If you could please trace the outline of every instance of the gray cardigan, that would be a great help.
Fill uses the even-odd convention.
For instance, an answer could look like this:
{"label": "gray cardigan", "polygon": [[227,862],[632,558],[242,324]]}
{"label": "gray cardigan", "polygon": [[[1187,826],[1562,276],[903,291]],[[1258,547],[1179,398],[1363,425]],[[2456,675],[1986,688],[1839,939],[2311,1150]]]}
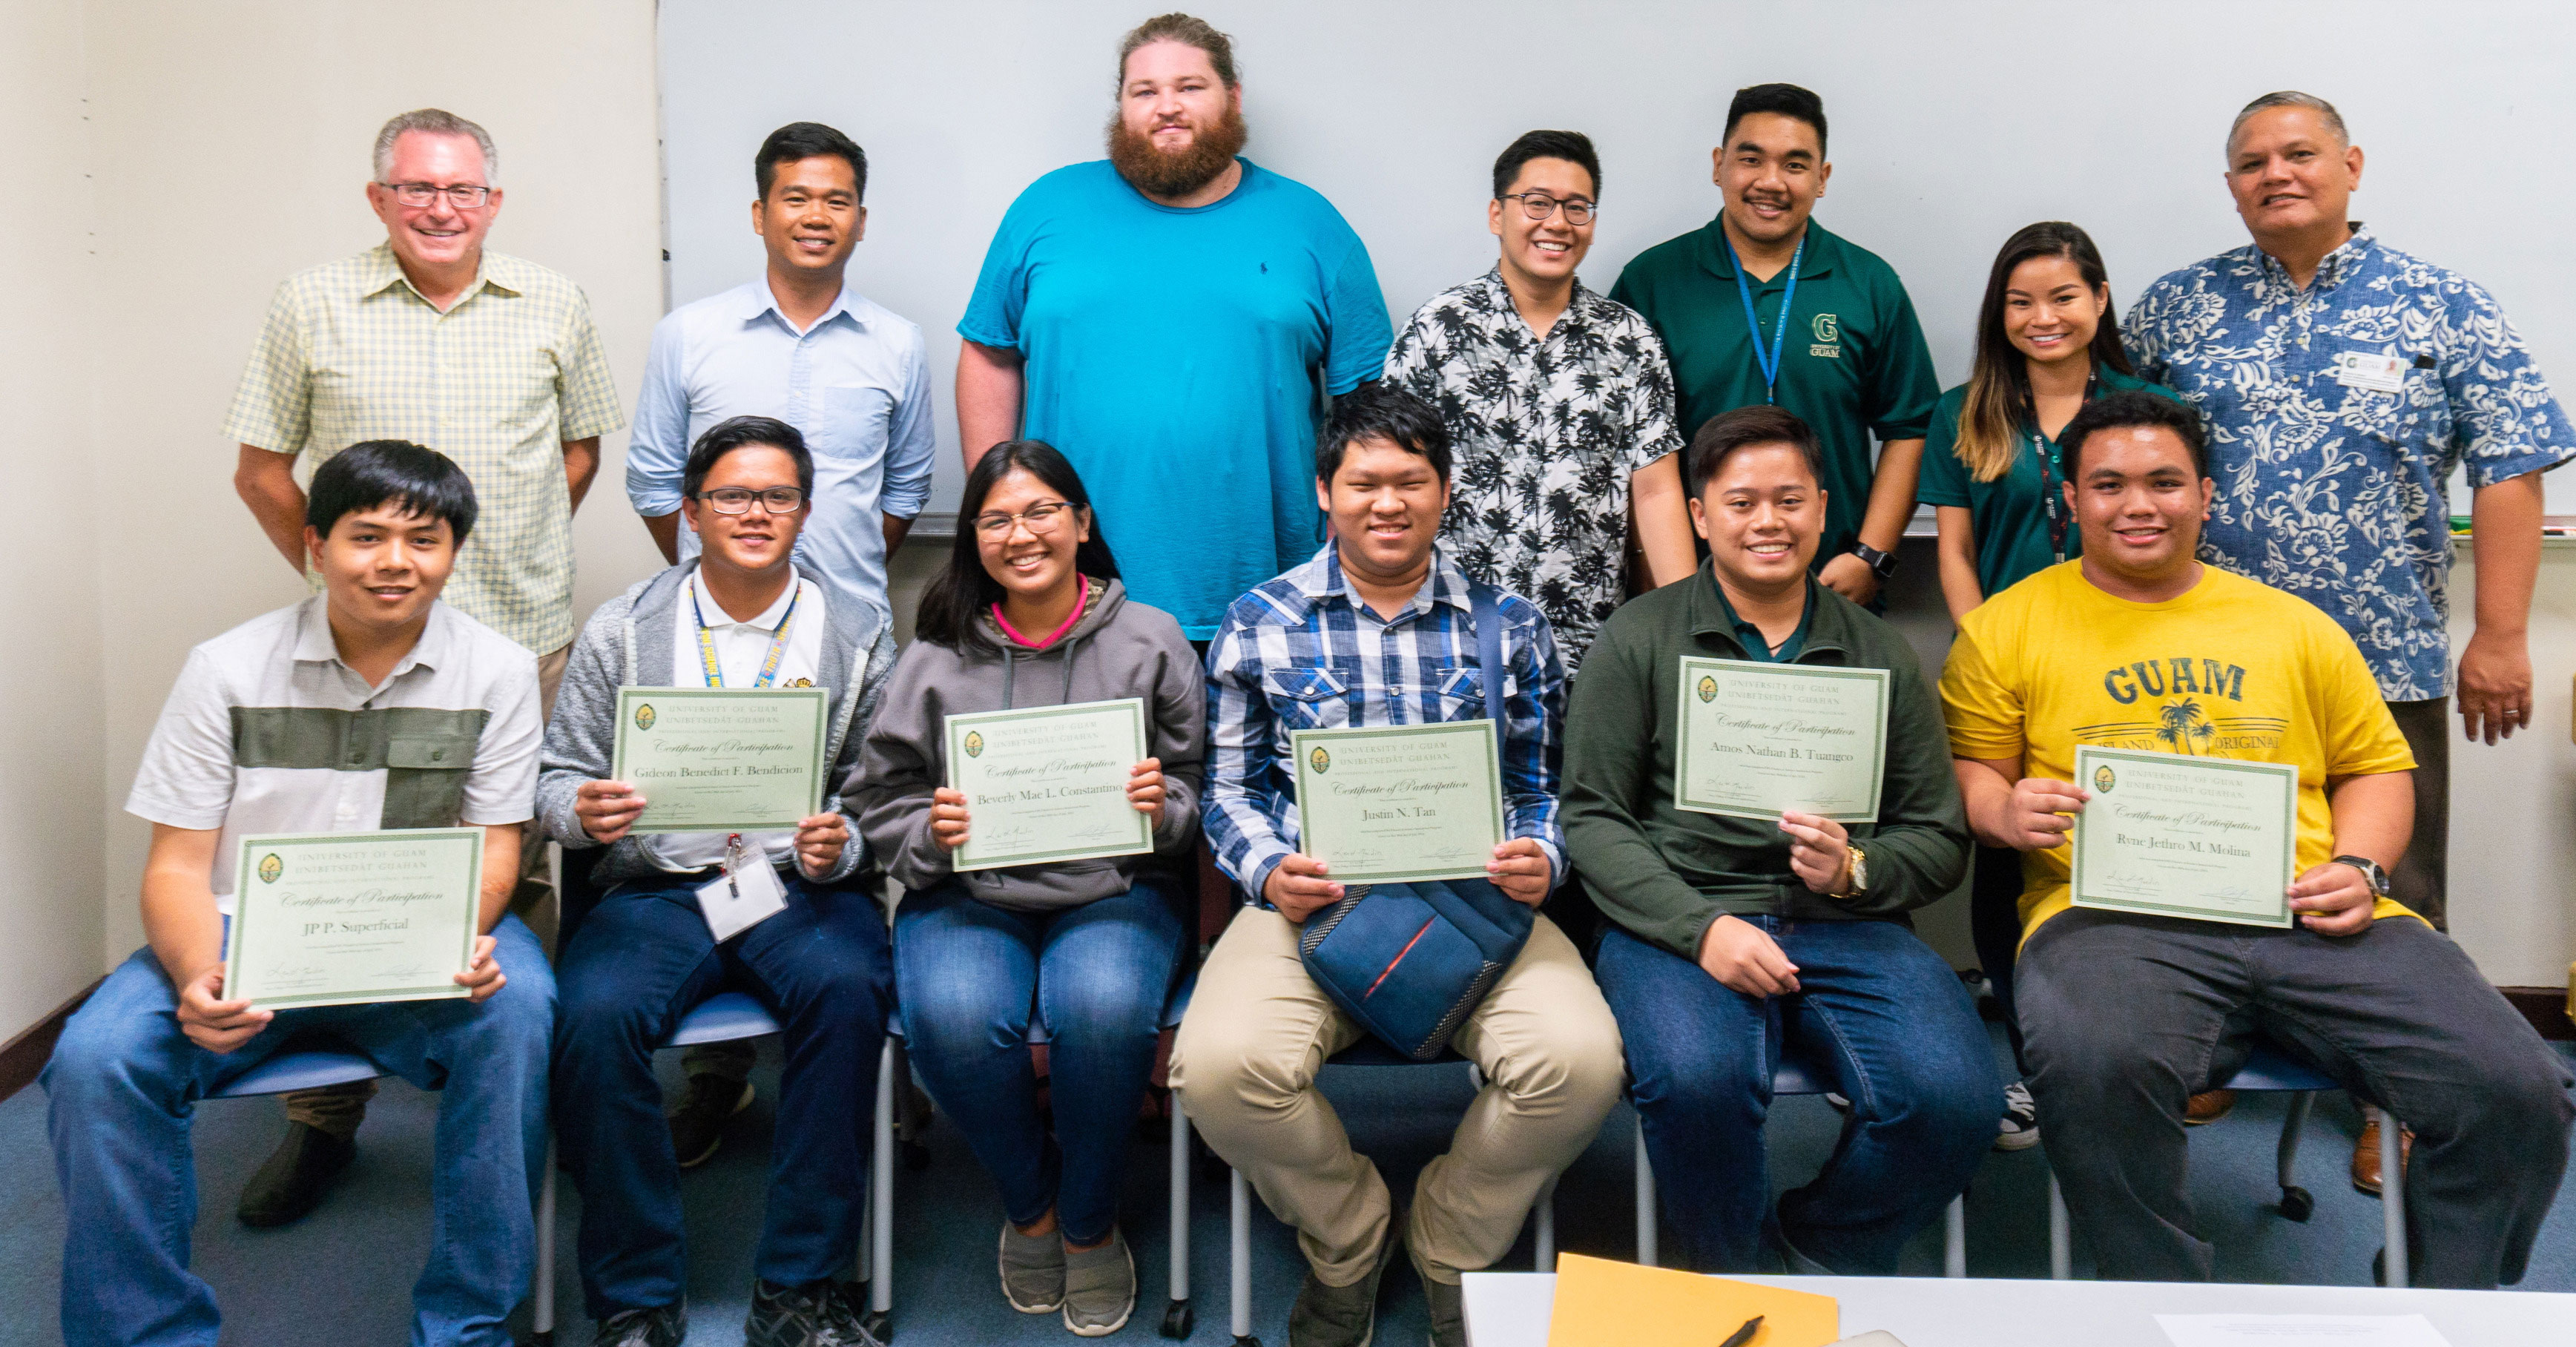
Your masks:
{"label": "gray cardigan", "polygon": [[[698,562],[692,559],[640,582],[590,615],[572,650],[545,737],[537,795],[537,816],[547,833],[569,850],[599,847],[583,830],[574,811],[575,793],[584,781],[608,778],[613,752],[616,693],[619,686],[677,686],[673,655],[679,601]],[[866,728],[896,658],[890,631],[874,609],[827,598],[827,629],[815,682],[829,692],[825,754],[834,788],[823,805],[850,818],[851,839],[825,883],[848,878],[863,861],[866,848],[855,817],[841,798],[851,792]],[[665,874],[631,834],[611,845],[593,873],[598,885]]]}

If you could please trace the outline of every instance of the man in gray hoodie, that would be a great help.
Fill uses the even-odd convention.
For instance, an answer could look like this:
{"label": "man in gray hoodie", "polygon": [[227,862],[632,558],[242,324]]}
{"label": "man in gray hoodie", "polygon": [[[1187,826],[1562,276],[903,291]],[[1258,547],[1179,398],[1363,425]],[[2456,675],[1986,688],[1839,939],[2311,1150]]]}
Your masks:
{"label": "man in gray hoodie", "polygon": [[[676,1160],[650,1058],[687,1010],[730,985],[753,993],[784,1027],[786,1060],[776,1118],[773,1175],[744,1341],[750,1347],[877,1347],[833,1283],[858,1237],[875,1075],[892,995],[886,922],[872,896],[850,883],[865,853],[838,795],[848,790],[877,695],[894,662],[884,620],[869,606],[836,603],[790,560],[814,478],[812,458],[795,428],[766,417],[734,417],[699,438],[684,469],[685,514],[703,555],[642,582],[592,615],[575,646],[545,745],[536,809],[548,832],[570,850],[606,847],[590,874],[605,894],[562,944],[553,1071],[558,1139],[584,1203],[579,1258],[586,1303],[609,1347],[676,1347],[685,1334],[685,1276]],[[632,834],[652,803],[628,783],[610,780],[619,687],[825,688],[831,793],[793,832]],[[731,880],[777,891],[778,908],[746,929],[718,931],[700,902],[701,889]]]}

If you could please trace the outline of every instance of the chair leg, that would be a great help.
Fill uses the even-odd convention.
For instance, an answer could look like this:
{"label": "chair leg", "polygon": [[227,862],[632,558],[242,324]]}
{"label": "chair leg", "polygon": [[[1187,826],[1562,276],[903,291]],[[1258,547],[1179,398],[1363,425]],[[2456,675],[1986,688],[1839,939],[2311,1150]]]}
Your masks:
{"label": "chair leg", "polygon": [[2285,1218],[2299,1222],[2306,1222],[2313,1213],[2313,1195],[2295,1182],[2295,1161],[2301,1136],[2313,1105],[2314,1092],[2300,1091],[2292,1094],[2276,1153],[2276,1177],[2281,1196],[2280,1211]]}
{"label": "chair leg", "polygon": [[2070,1221],[2059,1181],[2052,1172],[2049,1188],[2050,1277],[2055,1280],[2071,1280],[2071,1238]]}
{"label": "chair leg", "polygon": [[1236,1347],[1260,1347],[1259,1340],[1252,1335],[1250,1221],[1250,1198],[1247,1180],[1239,1169],[1230,1169],[1230,1327]]}
{"label": "chair leg", "polygon": [[1637,1261],[1642,1267],[1658,1266],[1658,1238],[1655,1184],[1641,1119],[1635,1125],[1634,1154],[1634,1173]]}
{"label": "chair leg", "polygon": [[866,1224],[873,1251],[874,1276],[870,1279],[870,1311],[864,1323],[881,1341],[890,1338],[893,1270],[892,1243],[894,1156],[893,1125],[896,1082],[894,1041],[889,1037],[881,1048],[875,1105],[874,1144],[871,1148],[870,1217]]}
{"label": "chair leg", "polygon": [[550,1347],[554,1340],[555,1294],[555,1235],[557,1199],[556,1143],[550,1131],[536,1211],[536,1271],[532,1294],[532,1327],[530,1347]]}
{"label": "chair leg", "polygon": [[1963,1278],[1967,1277],[1966,1258],[1965,1204],[1963,1193],[1949,1205],[1945,1217],[1944,1252],[1944,1276],[1950,1278]]}
{"label": "chair leg", "polygon": [[2404,1207],[2403,1130],[2400,1120],[2383,1108],[2380,1123],[2380,1157],[2385,1245],[2384,1273],[2386,1287],[2402,1289],[2409,1286],[2409,1255]]}
{"label": "chair leg", "polygon": [[1169,1111],[1169,1302],[1160,1335],[1177,1339],[1189,1338],[1194,1326],[1194,1314],[1190,1302],[1190,1201],[1189,1122],[1174,1096]]}
{"label": "chair leg", "polygon": [[1545,1183],[1537,1196],[1534,1213],[1535,1270],[1539,1272],[1554,1272],[1556,1263],[1554,1201],[1559,1177],[1552,1175]]}

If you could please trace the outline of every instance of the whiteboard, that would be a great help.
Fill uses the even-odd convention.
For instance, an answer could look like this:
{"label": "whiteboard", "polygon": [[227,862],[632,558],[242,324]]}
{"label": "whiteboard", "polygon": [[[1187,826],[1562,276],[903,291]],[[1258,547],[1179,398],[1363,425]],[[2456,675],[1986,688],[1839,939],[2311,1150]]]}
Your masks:
{"label": "whiteboard", "polygon": [[[1826,101],[1834,175],[1816,218],[1892,262],[1913,295],[1944,385],[1965,379],[1983,278],[2005,236],[2034,219],[2073,219],[2103,247],[2121,310],[2156,275],[2246,241],[2221,180],[2224,131],[2237,108],[2269,89],[2300,88],[2336,102],[2369,158],[2353,210],[2388,244],[2469,274],[2498,296],[2564,394],[2576,391],[2576,257],[2560,239],[2572,205],[2563,156],[2576,142],[2576,83],[2566,78],[2576,7],[2539,3],[2090,3],[1568,3],[1311,0],[1292,6],[1222,0],[1193,9],[1235,38],[1253,159],[1323,191],[1366,240],[1397,325],[1432,294],[1484,271],[1496,254],[1484,223],[1492,159],[1520,131],[1553,126],[1589,133],[1603,158],[1602,213],[1583,279],[1605,291],[1630,256],[1707,221],[1718,208],[1708,164],[1733,89],[1775,79],[1808,85]],[[953,510],[961,479],[951,399],[958,321],[1001,213],[1031,179],[1062,164],[1103,157],[1119,37],[1161,2],[784,3],[779,0],[662,0],[659,13],[670,302],[685,303],[759,276],[764,257],[749,225],[753,155],[766,133],[789,120],[822,120],[853,136],[869,153],[868,232],[849,273],[858,290],[921,325],[928,339],[943,451],[932,511]],[[2576,472],[2550,479],[2551,510],[2576,513]]]}

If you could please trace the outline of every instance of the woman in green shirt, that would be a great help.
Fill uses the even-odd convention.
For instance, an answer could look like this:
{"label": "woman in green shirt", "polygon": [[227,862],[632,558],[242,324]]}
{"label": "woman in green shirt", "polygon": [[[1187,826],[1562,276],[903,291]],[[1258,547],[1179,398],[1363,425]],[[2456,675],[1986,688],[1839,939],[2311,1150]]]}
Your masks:
{"label": "woman in green shirt", "polygon": [[[2026,226],[2008,239],[1993,265],[1981,308],[1971,379],[1944,394],[1930,421],[1917,498],[1937,508],[1939,581],[1954,621],[2003,589],[2078,552],[2080,542],[2060,486],[2064,480],[2055,437],[2086,401],[2116,390],[2144,388],[2171,398],[2171,391],[2136,378],[2119,338],[2103,262],[2089,235],[2071,223],[2043,222]],[[2019,851],[1978,846],[1971,895],[1973,940],[2019,1057],[2022,1036],[2013,1018],[2010,975],[2021,929],[2017,904],[2024,884]],[[2037,1117],[2025,1085],[2008,1086],[1997,1148],[2018,1150],[2038,1140]]]}

